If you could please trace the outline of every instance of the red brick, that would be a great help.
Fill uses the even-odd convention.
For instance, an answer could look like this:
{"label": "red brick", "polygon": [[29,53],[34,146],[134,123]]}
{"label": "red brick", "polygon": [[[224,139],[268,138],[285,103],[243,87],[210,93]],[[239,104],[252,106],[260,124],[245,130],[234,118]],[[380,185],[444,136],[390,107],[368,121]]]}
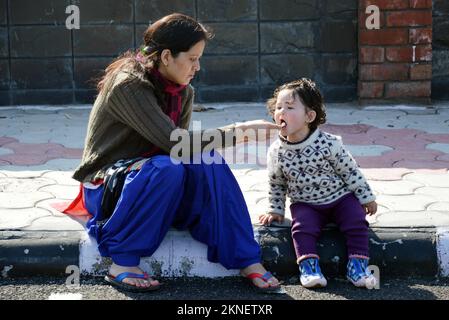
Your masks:
{"label": "red brick", "polygon": [[360,30],[359,35],[359,45],[394,45],[407,44],[409,36],[407,29],[383,29],[379,30]]}
{"label": "red brick", "polygon": [[392,62],[413,62],[432,61],[432,45],[416,45],[414,46],[387,47],[385,55],[387,61]]}
{"label": "red brick", "polygon": [[415,58],[414,62],[417,61],[432,61],[432,45],[417,45],[415,51]]}
{"label": "red brick", "polygon": [[364,12],[369,5],[374,5],[378,6],[380,10],[389,10],[402,9],[406,9],[410,6],[408,0],[361,0],[361,4],[360,9],[361,7]]}
{"label": "red brick", "polygon": [[375,80],[408,80],[409,64],[403,64],[395,63],[393,64],[382,64],[360,65],[360,80],[366,80],[370,81]]}
{"label": "red brick", "polygon": [[418,9],[427,8],[432,8],[432,0],[410,0],[410,8],[420,8]]}
{"label": "red brick", "polygon": [[432,43],[432,28],[423,28],[415,29],[417,28],[413,28],[409,30],[409,40],[410,44],[428,44]]}
{"label": "red brick", "polygon": [[431,91],[431,81],[421,81],[419,82],[402,82],[390,83],[386,84],[386,98],[396,98],[419,97],[430,97]]}
{"label": "red brick", "polygon": [[400,47],[390,47],[386,48],[386,57],[387,61],[394,62],[412,62],[413,58],[413,48],[410,46],[404,46]]}
{"label": "red brick", "polygon": [[432,76],[432,65],[430,64],[415,64],[411,66],[410,71],[410,76],[411,80],[431,80]]}
{"label": "red brick", "polygon": [[379,98],[383,97],[384,87],[384,83],[382,82],[359,82],[359,97],[362,98]]}
{"label": "red brick", "polygon": [[379,63],[384,62],[385,49],[382,47],[361,47],[360,50],[359,62],[362,63]]}
{"label": "red brick", "polygon": [[432,10],[420,11],[412,11],[408,11],[392,12],[387,14],[387,18],[386,23],[388,27],[414,26],[418,26],[431,25],[432,23]]}

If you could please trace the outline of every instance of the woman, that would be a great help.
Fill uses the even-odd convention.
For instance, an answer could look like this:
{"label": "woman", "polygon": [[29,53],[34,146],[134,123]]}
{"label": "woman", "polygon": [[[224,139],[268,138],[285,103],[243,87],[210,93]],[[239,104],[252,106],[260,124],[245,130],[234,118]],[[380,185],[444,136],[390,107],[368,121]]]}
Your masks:
{"label": "woman", "polygon": [[[108,66],[104,76],[98,84],[99,93],[90,115],[82,161],[72,177],[81,182],[81,193],[65,212],[75,212],[80,205],[93,216],[87,224],[89,234],[96,238],[101,255],[111,257],[113,262],[105,279],[111,284],[128,290],[147,291],[159,288],[159,282],[151,278],[138,267],[141,257],[150,256],[155,252],[171,226],[190,230],[193,238],[208,245],[208,261],[218,262],[228,269],[240,269],[242,275],[250,279],[253,285],[262,290],[278,289],[280,283],[260,264],[260,247],[254,239],[252,226],[243,196],[232,173],[226,164],[206,164],[200,160],[198,164],[182,163],[175,164],[168,154],[178,141],[170,141],[170,134],[178,128],[188,129],[192,111],[193,89],[189,84],[200,68],[200,59],[210,34],[203,26],[190,17],[180,14],[172,14],[153,23],[144,33],[144,48],[137,53],[128,52]],[[218,147],[225,147],[227,143],[235,144],[235,130],[279,129],[276,125],[260,120],[218,128],[223,141]],[[189,131],[189,137],[194,138],[194,133]],[[212,151],[210,156],[217,157]],[[209,143],[203,142],[202,147]]]}

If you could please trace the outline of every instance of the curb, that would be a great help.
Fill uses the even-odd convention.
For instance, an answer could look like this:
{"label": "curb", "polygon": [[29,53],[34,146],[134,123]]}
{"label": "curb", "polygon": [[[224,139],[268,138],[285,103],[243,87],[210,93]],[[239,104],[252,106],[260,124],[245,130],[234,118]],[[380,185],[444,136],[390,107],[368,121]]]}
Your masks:
{"label": "curb", "polygon": [[[446,272],[440,265],[437,247],[437,232],[435,228],[370,228],[369,240],[370,264],[378,267],[380,275],[397,276],[445,276]],[[271,228],[259,227],[258,233],[265,264],[268,269],[280,275],[290,275],[298,273],[296,258],[289,228]],[[318,253],[320,257],[320,265],[324,273],[330,276],[345,275],[347,259],[345,239],[336,227],[325,227],[318,243]]]}
{"label": "curb", "polygon": [[64,275],[66,268],[70,265],[79,265],[79,243],[83,232],[68,232],[60,231],[56,232],[32,231],[0,231],[0,277],[10,277],[50,275]]}
{"label": "curb", "polygon": [[[105,273],[109,259],[100,257],[96,249],[96,243],[87,240],[84,232],[75,231],[69,232],[46,232],[0,231],[0,277],[47,276],[67,276],[66,271],[67,267],[72,265],[79,266],[83,275],[99,275]],[[449,228],[370,228],[370,264],[378,267],[381,276],[414,276],[445,277],[449,276]],[[170,230],[160,247],[151,258],[144,258],[141,265],[158,275],[173,277],[222,277],[239,275],[235,270],[226,270],[221,265],[208,263],[206,256],[206,246],[192,239],[187,232]],[[297,276],[298,272],[291,236],[290,229],[285,227],[269,227],[255,226],[255,236],[261,247],[264,264],[271,272],[281,276]],[[321,268],[326,276],[344,276],[346,271],[346,247],[343,235],[333,226],[328,226],[323,231],[318,244],[318,252],[321,258]]]}

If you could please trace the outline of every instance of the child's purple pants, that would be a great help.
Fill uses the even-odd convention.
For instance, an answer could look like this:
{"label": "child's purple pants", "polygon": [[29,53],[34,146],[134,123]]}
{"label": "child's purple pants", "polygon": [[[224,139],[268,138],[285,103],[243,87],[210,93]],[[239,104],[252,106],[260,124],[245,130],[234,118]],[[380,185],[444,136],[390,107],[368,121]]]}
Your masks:
{"label": "child's purple pants", "polygon": [[305,255],[317,254],[316,243],[324,226],[330,222],[336,223],[340,230],[345,235],[347,247],[348,256],[355,255],[360,255],[368,257],[369,253],[368,236],[368,223],[366,220],[366,213],[358,200],[352,192],[332,203],[323,205],[315,205],[303,203],[295,203],[290,206],[292,218],[292,236],[297,257],[298,258]]}

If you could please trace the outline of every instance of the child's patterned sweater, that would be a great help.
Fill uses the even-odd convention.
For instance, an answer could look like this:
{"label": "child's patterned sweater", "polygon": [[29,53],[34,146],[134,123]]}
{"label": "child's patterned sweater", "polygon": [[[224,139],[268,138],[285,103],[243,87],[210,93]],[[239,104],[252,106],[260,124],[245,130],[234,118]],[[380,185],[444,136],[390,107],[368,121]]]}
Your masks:
{"label": "child's patterned sweater", "polygon": [[291,203],[301,202],[313,204],[328,204],[351,192],[358,198],[361,204],[365,204],[375,200],[375,196],[354,159],[344,146],[340,137],[316,129],[306,140],[298,143],[291,143],[281,137],[270,146],[268,153],[268,166],[270,190],[269,195],[269,212],[284,215],[286,195],[291,199]]}

